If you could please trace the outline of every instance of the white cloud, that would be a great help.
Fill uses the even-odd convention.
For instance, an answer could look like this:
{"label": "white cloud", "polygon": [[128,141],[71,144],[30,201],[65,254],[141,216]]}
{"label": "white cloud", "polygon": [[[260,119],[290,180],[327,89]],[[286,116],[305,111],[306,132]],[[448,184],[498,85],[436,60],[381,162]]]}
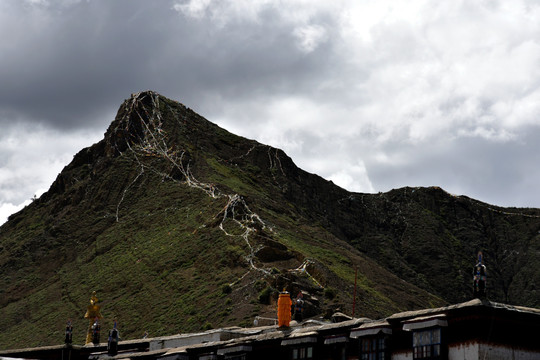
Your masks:
{"label": "white cloud", "polygon": [[7,221],[9,216],[23,209],[26,205],[30,204],[31,200],[28,200],[24,202],[17,205],[10,203],[0,203],[0,225]]}
{"label": "white cloud", "polygon": [[538,111],[535,93],[540,88],[539,45],[537,35],[540,29],[538,7],[506,6],[509,2],[495,3],[446,2],[413,1],[402,4],[391,1],[352,5],[342,18],[342,33],[356,69],[370,68],[370,77],[358,79],[364,89],[369,89],[369,105],[360,110],[368,117],[377,119],[373,124],[383,136],[379,138],[386,142],[394,137],[396,128],[408,129],[405,134],[412,142],[429,141],[442,135],[451,136],[471,135],[471,131],[460,131],[461,128],[476,129],[475,135],[491,140],[508,138],[515,126],[532,124]]}
{"label": "white cloud", "polygon": [[297,38],[299,42],[299,46],[302,51],[309,53],[315,50],[320,44],[325,42],[328,38],[325,28],[319,25],[308,25],[306,26],[298,27],[294,30],[293,35]]}
{"label": "white cloud", "polygon": [[186,15],[192,17],[199,19],[203,18],[206,14],[208,8],[211,3],[211,0],[193,0],[183,3],[177,3],[173,5],[173,9]]}
{"label": "white cloud", "polygon": [[27,126],[14,126],[5,129],[0,138],[0,152],[2,156],[0,163],[0,221],[5,220],[10,213],[21,209],[28,204],[30,199],[35,196],[39,197],[46,191],[60,172],[71,160],[76,153],[84,147],[92,145],[92,141],[97,141],[102,134],[84,132],[64,133],[53,131],[37,126],[33,127]]}
{"label": "white cloud", "polygon": [[46,6],[50,5],[48,0],[23,0],[27,3],[31,5]]}
{"label": "white cloud", "polygon": [[176,2],[173,6],[173,9],[186,16],[201,20],[208,17],[213,23],[213,25],[221,28],[232,22],[242,21],[253,22],[259,21],[259,17],[261,12],[268,7],[272,7],[276,4],[269,0],[237,0],[233,1],[213,0],[189,0]]}
{"label": "white cloud", "polygon": [[327,178],[332,181],[339,186],[354,192],[374,192],[374,189],[369,178],[365,165],[361,160],[357,165],[350,166],[328,176]]}

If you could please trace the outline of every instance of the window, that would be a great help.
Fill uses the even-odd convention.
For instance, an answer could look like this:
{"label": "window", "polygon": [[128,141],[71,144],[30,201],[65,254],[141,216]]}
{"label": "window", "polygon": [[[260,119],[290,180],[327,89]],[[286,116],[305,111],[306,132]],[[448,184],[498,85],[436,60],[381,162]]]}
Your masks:
{"label": "window", "polygon": [[415,331],[413,334],[413,359],[441,359],[441,328],[435,328],[421,331]]}
{"label": "window", "polygon": [[312,359],[313,357],[313,349],[312,345],[307,347],[297,347],[292,349],[292,358],[293,360],[308,359]]}
{"label": "window", "polygon": [[246,360],[247,358],[247,354],[237,354],[235,355],[226,355],[225,358],[227,360]]}
{"label": "window", "polygon": [[361,339],[360,350],[360,360],[385,360],[387,352],[387,337],[365,337]]}
{"label": "window", "polygon": [[203,354],[199,355],[199,360],[217,360],[217,355],[215,354]]}

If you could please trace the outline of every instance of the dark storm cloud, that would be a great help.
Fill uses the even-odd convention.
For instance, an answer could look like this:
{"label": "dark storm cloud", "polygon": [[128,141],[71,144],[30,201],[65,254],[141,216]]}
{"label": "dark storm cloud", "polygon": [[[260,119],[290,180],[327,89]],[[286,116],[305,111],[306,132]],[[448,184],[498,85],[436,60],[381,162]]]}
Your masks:
{"label": "dark storm cloud", "polygon": [[[85,127],[104,110],[119,103],[119,98],[125,98],[141,84],[148,84],[147,79],[152,77],[151,61],[153,54],[159,53],[160,48],[158,35],[144,29],[154,17],[146,17],[144,12],[120,2],[107,2],[108,6],[104,8],[99,2],[82,2],[66,8],[54,9],[47,7],[20,9],[20,14],[27,22],[34,21],[34,17],[39,17],[35,24],[25,23],[26,36],[19,45],[16,52],[7,56],[17,67],[2,67],[1,78],[6,86],[2,86],[0,106],[21,114],[30,121],[39,121],[56,127],[67,128]],[[150,16],[154,8],[145,8]]]}
{"label": "dark storm cloud", "polygon": [[[280,18],[271,8],[264,12],[256,24],[241,20],[230,22],[225,28],[214,28],[210,22],[189,18],[173,10],[171,2],[130,1],[92,1],[60,6],[46,5],[30,5],[23,2],[11,4],[12,16],[24,21],[15,27],[22,33],[17,40],[17,46],[9,49],[0,69],[0,111],[14,115],[2,117],[2,122],[14,117],[28,121],[37,121],[64,129],[94,126],[103,127],[107,120],[98,118],[117,105],[132,92],[153,89],[192,105],[205,108],[204,101],[215,93],[225,99],[268,94],[278,91],[303,92],[315,78],[312,73],[324,73],[325,52],[309,57],[296,48],[289,24],[279,24]],[[289,82],[294,75],[296,82]]]}

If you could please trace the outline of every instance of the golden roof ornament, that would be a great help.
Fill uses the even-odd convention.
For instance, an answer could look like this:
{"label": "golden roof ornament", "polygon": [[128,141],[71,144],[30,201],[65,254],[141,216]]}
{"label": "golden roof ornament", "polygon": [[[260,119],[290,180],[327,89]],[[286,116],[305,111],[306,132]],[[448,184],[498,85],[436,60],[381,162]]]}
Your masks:
{"label": "golden roof ornament", "polygon": [[100,309],[99,300],[96,295],[96,291],[93,291],[90,300],[90,305],[88,305],[86,313],[83,318],[94,320],[95,318],[102,319],[103,317],[100,312]]}
{"label": "golden roof ornament", "polygon": [[97,298],[96,291],[93,291],[90,300],[90,305],[87,306],[87,310],[84,316],[84,318],[89,320],[89,325],[86,340],[86,344],[95,343],[99,344],[99,328],[100,330],[99,320],[104,318],[103,317],[100,312],[101,305],[99,305],[99,299]]}

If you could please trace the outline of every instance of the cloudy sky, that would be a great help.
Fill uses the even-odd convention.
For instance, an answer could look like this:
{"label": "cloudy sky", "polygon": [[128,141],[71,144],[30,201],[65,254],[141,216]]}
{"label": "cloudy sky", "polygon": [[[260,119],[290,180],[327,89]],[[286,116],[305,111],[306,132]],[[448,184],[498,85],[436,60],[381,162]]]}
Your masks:
{"label": "cloudy sky", "polygon": [[44,192],[77,151],[102,139],[121,102],[135,92],[150,89],[181,102],[229,131],[283,149],[301,168],[324,177],[349,190],[360,192],[378,192],[406,186],[439,186],[449,192],[501,206],[540,207],[540,4],[531,0],[443,0],[439,1],[357,0],[276,0],[0,0],[0,221]]}

